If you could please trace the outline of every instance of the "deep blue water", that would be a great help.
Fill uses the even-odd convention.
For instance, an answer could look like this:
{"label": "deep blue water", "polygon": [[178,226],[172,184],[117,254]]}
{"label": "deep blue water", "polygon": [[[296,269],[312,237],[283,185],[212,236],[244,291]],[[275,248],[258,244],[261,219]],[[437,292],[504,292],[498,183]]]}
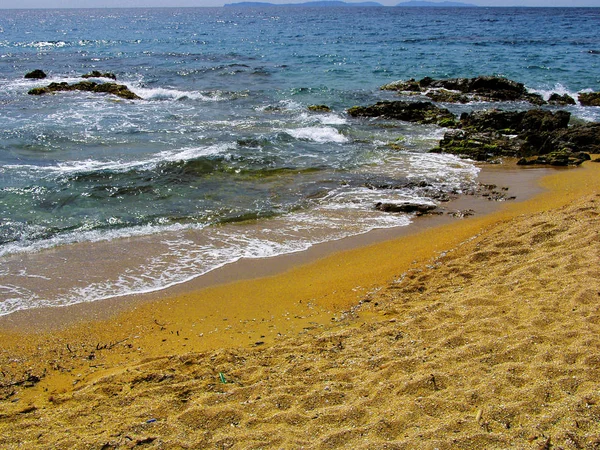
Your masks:
{"label": "deep blue water", "polygon": [[[472,163],[448,156],[427,154],[444,133],[439,127],[350,119],[344,109],[395,96],[378,88],[391,81],[428,76],[436,78],[500,75],[519,81],[542,95],[600,89],[600,9],[520,8],[276,8],[239,8],[72,10],[0,10],[0,314],[43,305],[59,305],[163,288],[186,280],[242,257],[261,257],[305,249],[315,243],[365,232],[373,228],[405,225],[411,218],[381,214],[372,208],[380,199],[428,199],[428,192],[412,187],[391,192],[367,188],[375,182],[425,181],[437,191],[459,190],[473,183],[478,171]],[[26,95],[29,88],[55,81],[74,82],[91,70],[113,73],[144,100],[126,101],[110,96],[77,92],[38,97]],[[572,114],[584,120],[599,120],[599,108],[569,107]],[[22,75],[39,67],[50,75],[45,81],[24,80]],[[324,103],[332,108],[332,113],[310,113],[306,106]],[[445,105],[455,112],[491,105],[474,104],[465,106]],[[402,151],[390,147],[391,142],[403,145]],[[515,104],[502,107],[521,108],[531,106]]]}

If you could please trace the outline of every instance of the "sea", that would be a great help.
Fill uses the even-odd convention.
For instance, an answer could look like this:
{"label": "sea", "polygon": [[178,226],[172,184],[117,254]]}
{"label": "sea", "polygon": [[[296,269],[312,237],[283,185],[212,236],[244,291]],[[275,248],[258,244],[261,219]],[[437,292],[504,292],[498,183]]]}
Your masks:
{"label": "sea", "polygon": [[[496,75],[513,79],[547,98],[553,92],[572,95],[600,89],[600,8],[485,8],[301,7],[257,7],[120,9],[0,10],[0,316],[32,308],[61,306],[165,289],[186,282],[242,258],[255,259],[303,251],[317,244],[363,234],[375,229],[402,227],[414,220],[413,215],[384,213],[374,208],[376,202],[407,200],[435,204],[441,193],[459,193],[474,187],[480,169],[471,161],[429,152],[445,134],[439,126],[348,117],[347,108],[401,97],[379,87],[395,80]],[[42,96],[27,95],[29,90],[53,82],[76,82],[93,70],[113,73],[142,100],[126,100],[107,94],[70,91]],[[522,109],[533,107],[523,103],[493,104],[479,101],[463,105],[443,105],[455,113],[487,108]],[[564,106],[578,121],[600,121],[599,107]],[[49,75],[45,80],[24,79],[25,74],[39,68]],[[330,111],[311,111],[310,105],[326,105]]]}

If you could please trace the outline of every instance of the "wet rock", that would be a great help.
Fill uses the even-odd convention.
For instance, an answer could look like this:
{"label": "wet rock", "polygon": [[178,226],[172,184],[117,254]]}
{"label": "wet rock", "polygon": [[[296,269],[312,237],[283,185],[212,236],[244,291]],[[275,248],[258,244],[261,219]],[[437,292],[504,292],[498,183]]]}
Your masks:
{"label": "wet rock", "polygon": [[25,74],[24,78],[29,79],[43,79],[47,77],[46,73],[39,69],[37,69]]}
{"label": "wet rock", "polygon": [[451,130],[446,133],[440,142],[438,147],[431,150],[432,153],[448,153],[469,158],[478,161],[489,161],[496,157],[502,156],[513,157],[518,155],[521,144],[519,140],[505,136],[498,132],[493,131],[481,132],[475,132],[463,130]]}
{"label": "wet rock", "polygon": [[331,112],[331,108],[326,105],[309,105],[307,109],[312,112]]}
{"label": "wet rock", "polygon": [[117,78],[115,74],[107,72],[103,73],[101,73],[101,72],[96,70],[89,73],[82,75],[82,78],[107,78],[112,79],[116,81]]}
{"label": "wet rock", "polygon": [[430,213],[437,208],[436,205],[423,203],[405,202],[380,202],[375,205],[375,208],[381,211],[386,212],[399,213],[397,212],[410,213],[415,213],[419,215]]}
{"label": "wet rock", "polygon": [[426,96],[435,102],[456,103],[467,103],[471,100],[465,95],[460,93],[442,89],[438,90],[433,90],[426,93]]}
{"label": "wet rock", "polygon": [[438,80],[427,77],[419,81],[413,79],[406,81],[397,81],[383,86],[382,89],[389,90],[411,92],[424,92],[428,90],[435,89],[450,91],[454,91],[458,94],[451,96],[447,94],[436,94],[432,92],[431,95],[441,98],[446,98],[446,100],[433,100],[436,101],[448,101],[465,103],[464,98],[461,94],[468,94],[472,96],[471,99],[491,101],[527,101],[537,105],[541,105],[546,103],[540,95],[528,92],[523,84],[502,77],[488,76],[480,76],[473,78],[457,78]]}
{"label": "wet rock", "polygon": [[539,156],[533,159],[522,158],[516,163],[519,165],[535,165],[537,164],[557,166],[570,166],[572,165],[577,166],[591,159],[589,154],[582,152],[574,152],[569,149],[563,149],[561,150],[551,152],[545,155]]}
{"label": "wet rock", "polygon": [[590,93],[582,93],[578,95],[578,99],[581,105],[584,106],[600,106],[600,92],[594,92]]}
{"label": "wet rock", "polygon": [[138,99],[142,99],[138,95],[129,90],[127,86],[114,83],[103,83],[99,84],[91,81],[84,81],[74,84],[69,84],[65,82],[57,83],[50,83],[47,87],[33,88],[27,93],[30,95],[41,95],[64,91],[81,91],[99,93],[107,93],[117,96],[121,98],[133,100]]}
{"label": "wet rock", "polygon": [[575,105],[576,103],[574,99],[570,96],[568,94],[560,95],[556,93],[552,93],[548,101],[549,104],[554,105],[564,106],[569,105]]}
{"label": "wet rock", "polygon": [[589,123],[589,124],[574,126],[556,133],[549,139],[545,143],[544,150],[551,151],[563,148],[570,148],[589,153],[594,154],[600,153],[600,123]]}
{"label": "wet rock", "polygon": [[458,129],[447,132],[439,144],[432,152],[441,152],[464,156],[479,161],[489,161],[497,157],[527,157],[545,154],[570,146],[576,148],[583,140],[589,144],[596,142],[596,132],[588,127],[576,127],[568,128],[570,113],[563,111],[553,112],[535,109],[528,111],[508,111],[496,110],[476,111],[469,114],[465,113],[461,116]]}
{"label": "wet rock", "polygon": [[419,83],[415,79],[411,79],[407,81],[400,80],[385,85],[380,88],[382,90],[400,91],[407,92],[421,92],[421,87]]}
{"label": "wet rock", "polygon": [[570,113],[563,111],[558,111],[555,113],[548,111],[535,109],[527,111],[507,111],[492,109],[493,110],[475,111],[469,114],[465,113],[460,117],[460,127],[464,129],[468,129],[476,131],[488,131],[490,130],[501,131],[506,134],[514,134],[531,131],[551,131],[567,128],[570,120]]}
{"label": "wet rock", "polygon": [[370,106],[356,106],[351,108],[347,111],[350,116],[355,117],[377,117],[400,120],[410,122],[425,124],[439,123],[443,120],[450,120],[454,121],[455,117],[448,109],[438,107],[429,102],[382,101]]}

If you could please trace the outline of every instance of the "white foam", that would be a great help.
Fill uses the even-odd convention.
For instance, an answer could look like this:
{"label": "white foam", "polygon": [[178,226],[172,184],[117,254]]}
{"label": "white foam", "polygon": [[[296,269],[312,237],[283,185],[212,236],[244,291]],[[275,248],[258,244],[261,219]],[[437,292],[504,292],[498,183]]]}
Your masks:
{"label": "white foam", "polygon": [[314,141],[320,143],[345,143],[349,141],[347,137],[343,135],[336,129],[332,127],[306,127],[302,128],[286,130],[286,133],[297,139]]}
{"label": "white foam", "polygon": [[195,91],[188,91],[166,88],[145,88],[131,85],[133,86],[127,86],[138,95],[146,100],[176,100],[189,99],[210,102],[214,102],[230,100],[234,96],[239,96],[239,93],[234,95],[230,93],[226,93],[222,91],[205,92]]}
{"label": "white foam", "polygon": [[187,161],[202,157],[218,155],[225,155],[234,148],[235,144],[227,143],[223,143],[204,147],[191,147],[174,150],[167,150],[154,155],[146,160],[136,161],[127,161],[117,160],[101,161],[90,159],[79,161],[72,161],[49,166],[17,165],[5,165],[4,169],[25,170],[44,173],[57,173],[61,174],[82,173],[90,173],[102,171],[126,172],[130,170],[139,169],[151,170],[161,163],[168,162]]}

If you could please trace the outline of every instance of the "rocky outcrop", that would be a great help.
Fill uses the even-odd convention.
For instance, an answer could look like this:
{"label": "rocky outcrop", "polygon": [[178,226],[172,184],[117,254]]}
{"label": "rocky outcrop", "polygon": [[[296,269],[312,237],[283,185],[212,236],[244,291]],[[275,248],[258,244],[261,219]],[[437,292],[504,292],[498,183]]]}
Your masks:
{"label": "rocky outcrop", "polygon": [[572,97],[567,94],[562,95],[555,93],[554,93],[549,96],[548,104],[561,106],[574,105],[576,104],[575,100]]}
{"label": "rocky outcrop", "polygon": [[591,159],[589,154],[582,152],[573,152],[567,149],[556,151],[554,151],[546,155],[539,156],[532,159],[522,158],[516,163],[519,165],[533,165],[537,164],[558,166],[579,165]]}
{"label": "rocky outcrop", "polygon": [[47,77],[46,73],[40,69],[36,69],[24,75],[24,78],[29,79],[43,79]]}
{"label": "rocky outcrop", "polygon": [[83,81],[75,84],[69,84],[65,82],[57,83],[51,83],[45,87],[33,88],[27,93],[30,95],[41,95],[64,91],[81,91],[99,93],[107,93],[126,99],[132,100],[141,99],[138,95],[129,90],[127,86],[114,83],[97,83],[89,81]]}
{"label": "rocky outcrop", "polygon": [[[405,92],[421,92],[440,99],[435,101],[464,103],[471,100],[498,101],[526,101],[538,105],[546,103],[540,95],[528,92],[523,84],[505,78],[492,76],[480,76],[473,78],[457,78],[438,80],[428,77],[422,79],[418,81],[411,79],[407,81],[398,81],[382,86],[381,89]],[[435,89],[439,90],[454,91],[454,95],[442,94],[435,94]],[[470,97],[465,97],[466,93]]]}
{"label": "rocky outcrop", "polygon": [[103,73],[95,70],[89,73],[82,75],[82,78],[88,79],[89,78],[105,78],[112,79],[116,81],[117,77],[114,73],[107,72]]}
{"label": "rocky outcrop", "polygon": [[438,207],[434,204],[425,203],[405,202],[380,202],[375,205],[375,208],[381,211],[386,212],[393,212],[414,213],[417,215],[421,215],[428,214],[435,210]]}
{"label": "rocky outcrop", "polygon": [[326,105],[310,105],[306,108],[310,111],[313,112],[331,112],[331,108]]}
{"label": "rocky outcrop", "polygon": [[348,114],[353,117],[379,117],[387,119],[393,119],[423,124],[446,124],[447,127],[450,123],[454,124],[455,116],[447,109],[438,107],[430,102],[383,101],[369,106],[356,106],[347,110]]}
{"label": "rocky outcrop", "polygon": [[590,158],[587,153],[600,153],[600,124],[595,123],[569,127],[570,113],[563,111],[552,112],[543,110],[513,111],[487,110],[462,115],[457,129],[448,131],[433,152],[454,154],[468,157],[478,161],[487,161],[497,157],[521,157],[520,164],[577,165]]}
{"label": "rocky outcrop", "polygon": [[590,93],[581,93],[578,95],[578,99],[581,105],[584,106],[600,106],[600,92],[594,92]]}

